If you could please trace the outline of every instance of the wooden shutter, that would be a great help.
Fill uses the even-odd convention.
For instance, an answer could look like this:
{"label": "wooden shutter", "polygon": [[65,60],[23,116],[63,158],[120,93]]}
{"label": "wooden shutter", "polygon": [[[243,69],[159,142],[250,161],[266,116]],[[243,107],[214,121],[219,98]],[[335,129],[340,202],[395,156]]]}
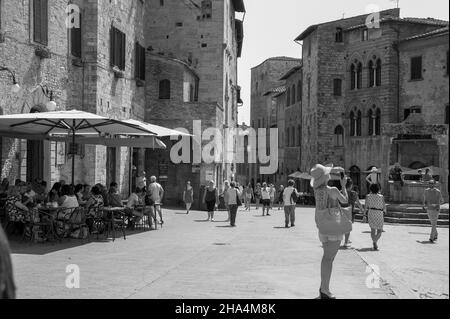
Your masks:
{"label": "wooden shutter", "polygon": [[41,43],[45,45],[48,45],[48,0],[41,0]]}
{"label": "wooden shutter", "polygon": [[140,64],[141,75],[140,79],[144,81],[145,81],[146,77],[145,78],[146,70],[146,52],[144,47],[141,47],[140,55],[141,57],[140,61],[141,65]]}
{"label": "wooden shutter", "polygon": [[113,66],[114,66],[115,60],[114,56],[115,48],[115,34],[114,29],[115,28],[111,27],[110,32],[110,65]]}
{"label": "wooden shutter", "polygon": [[41,34],[41,27],[40,27],[42,23],[41,10],[41,4],[42,0],[34,0],[33,3],[33,22],[34,42],[41,43],[42,39]]}
{"label": "wooden shutter", "polygon": [[121,44],[120,50],[121,54],[120,67],[121,70],[125,70],[125,64],[126,46],[126,37],[125,33],[120,32]]}

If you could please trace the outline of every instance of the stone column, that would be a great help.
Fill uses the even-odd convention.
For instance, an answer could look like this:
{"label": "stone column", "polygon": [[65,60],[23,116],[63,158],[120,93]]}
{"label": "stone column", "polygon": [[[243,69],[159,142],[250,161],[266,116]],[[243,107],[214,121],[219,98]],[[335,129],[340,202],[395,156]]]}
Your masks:
{"label": "stone column", "polygon": [[441,191],[445,201],[449,202],[448,186],[449,170],[449,139],[448,135],[439,135],[434,137],[437,141],[439,149],[439,167],[445,172],[444,175],[440,177],[441,187]]}
{"label": "stone column", "polygon": [[389,192],[389,174],[390,158],[391,148],[393,140],[394,139],[390,136],[383,136],[382,139],[382,152],[381,183],[383,191],[384,194],[390,199],[391,199],[391,195]]}

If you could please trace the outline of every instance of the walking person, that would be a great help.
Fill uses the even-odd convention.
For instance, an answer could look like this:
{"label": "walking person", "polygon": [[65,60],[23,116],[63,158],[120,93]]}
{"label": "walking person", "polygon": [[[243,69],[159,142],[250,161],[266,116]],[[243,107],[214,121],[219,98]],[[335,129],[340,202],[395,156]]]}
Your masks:
{"label": "walking person", "polygon": [[370,187],[370,194],[367,195],[365,204],[366,208],[366,213],[369,225],[371,229],[371,236],[373,243],[373,248],[376,252],[379,250],[378,243],[382,235],[384,226],[384,216],[386,212],[386,206],[384,196],[380,192],[380,190],[377,184],[372,184]]}
{"label": "walking person", "polygon": [[259,183],[257,183],[254,193],[254,196],[256,205],[256,209],[258,212],[261,202],[261,184]]}
{"label": "walking person", "polygon": [[267,212],[267,216],[270,216],[269,212],[270,208],[270,190],[266,183],[263,183],[263,186],[261,190],[261,195],[263,207],[263,212],[262,216],[266,216],[265,213],[266,212]]}
{"label": "walking person", "polygon": [[253,189],[251,184],[249,183],[245,190],[244,191],[245,195],[244,193],[245,210],[251,211],[251,202],[254,197],[254,194]]}
{"label": "walking person", "polygon": [[187,214],[189,214],[193,203],[194,193],[194,191],[190,181],[188,181],[186,185],[185,189],[183,193],[183,200],[186,206]]}
{"label": "walking person", "polygon": [[147,192],[149,197],[153,203],[152,208],[153,209],[155,210],[154,214],[158,213],[160,218],[160,224],[163,225],[164,221],[162,215],[162,211],[161,207],[162,205],[162,201],[164,197],[164,190],[162,186],[158,183],[157,184],[157,180],[156,176],[151,176],[150,180],[150,184],[148,188],[148,192]]}
{"label": "walking person", "polygon": [[231,182],[230,186],[225,195],[224,199],[226,203],[229,208],[230,214],[230,226],[232,227],[236,227],[236,218],[240,200],[241,194],[240,190],[237,188],[235,182]]}
{"label": "walking person", "polygon": [[10,249],[7,237],[3,230],[2,226],[0,224],[0,300],[5,299],[16,299],[16,289],[14,281],[13,270]]}
{"label": "walking person", "polygon": [[275,200],[276,190],[274,185],[272,184],[271,183],[269,187],[270,199],[270,209],[273,210],[273,208]]}
{"label": "walking person", "polygon": [[215,187],[215,183],[214,181],[210,181],[207,186],[204,193],[203,198],[203,202],[206,204],[208,213],[208,217],[207,221],[211,221],[214,222],[214,211],[217,209],[219,201],[219,196],[217,188]]}
{"label": "walking person", "polygon": [[[228,218],[226,222],[229,222],[230,220],[230,211],[227,203],[225,199],[225,196],[227,192],[230,187],[230,183],[227,179],[225,182],[224,180],[224,190],[222,194],[221,195],[222,198],[224,198],[224,204],[228,214]],[[218,204],[220,203],[219,201]]]}
{"label": "walking person", "polygon": [[[321,264],[321,276],[320,299],[337,299],[330,291],[330,285],[333,263],[338,252],[345,233],[348,233],[348,228],[352,226],[349,220],[348,223],[338,223],[338,220],[343,221],[340,211],[340,203],[344,204],[348,202],[348,195],[346,189],[346,181],[343,168],[326,167],[322,165],[318,164],[311,171],[312,180],[310,185],[313,187],[316,201],[316,205],[315,218],[317,226],[319,230],[319,238],[323,245],[323,256]],[[338,188],[327,186],[332,174],[341,174],[341,179],[340,181],[342,189],[340,192]]]}
{"label": "walking person", "polygon": [[289,180],[288,183],[288,187],[284,189],[283,194],[282,192],[284,206],[285,216],[285,228],[293,227],[295,227],[295,219],[296,199],[297,199],[299,195],[297,191],[294,186],[295,186],[295,181],[293,180]]}
{"label": "walking person", "polygon": [[284,186],[282,185],[280,185],[278,193],[278,210],[281,210],[284,205],[283,202],[284,204],[283,194],[284,190]]}
{"label": "walking person", "polygon": [[429,182],[429,187],[424,192],[423,205],[423,209],[427,211],[432,228],[429,241],[433,244],[438,238],[438,233],[437,229],[440,212],[440,207],[444,202],[442,195],[440,190],[436,188],[436,183],[434,179]]}
{"label": "walking person", "polygon": [[[355,206],[359,207],[360,212],[363,212],[364,210],[359,200],[359,195],[354,189],[353,182],[349,177],[347,180],[346,186],[348,197],[349,199],[348,204],[342,204],[342,207],[348,207],[349,209],[348,213],[349,213],[348,217],[354,224],[355,218]],[[346,233],[345,236],[344,248],[348,248],[351,243],[350,238],[350,233]]]}

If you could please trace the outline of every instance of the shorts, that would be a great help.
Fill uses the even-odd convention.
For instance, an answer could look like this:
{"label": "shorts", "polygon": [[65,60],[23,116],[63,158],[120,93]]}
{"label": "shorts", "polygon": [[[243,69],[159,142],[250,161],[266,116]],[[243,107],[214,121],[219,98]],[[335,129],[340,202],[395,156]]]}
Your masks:
{"label": "shorts", "polygon": [[216,203],[215,201],[206,201],[207,211],[210,212],[214,212]]}
{"label": "shorts", "polygon": [[266,207],[270,207],[271,203],[270,199],[263,199],[262,202],[263,206]]}
{"label": "shorts", "polygon": [[326,235],[322,235],[324,234],[319,233],[319,238],[322,243],[335,242],[342,242],[344,239],[344,235],[334,236]]}

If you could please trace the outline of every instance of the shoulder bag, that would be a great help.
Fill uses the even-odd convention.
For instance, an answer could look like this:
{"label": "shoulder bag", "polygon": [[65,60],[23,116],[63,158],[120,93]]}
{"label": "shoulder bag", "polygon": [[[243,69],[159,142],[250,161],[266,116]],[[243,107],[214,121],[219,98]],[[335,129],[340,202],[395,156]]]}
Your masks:
{"label": "shoulder bag", "polygon": [[343,208],[342,209],[339,203],[338,207],[329,208],[329,198],[327,198],[327,206],[318,217],[317,225],[321,234],[331,236],[338,236],[350,233],[353,227],[351,221],[348,217]]}

